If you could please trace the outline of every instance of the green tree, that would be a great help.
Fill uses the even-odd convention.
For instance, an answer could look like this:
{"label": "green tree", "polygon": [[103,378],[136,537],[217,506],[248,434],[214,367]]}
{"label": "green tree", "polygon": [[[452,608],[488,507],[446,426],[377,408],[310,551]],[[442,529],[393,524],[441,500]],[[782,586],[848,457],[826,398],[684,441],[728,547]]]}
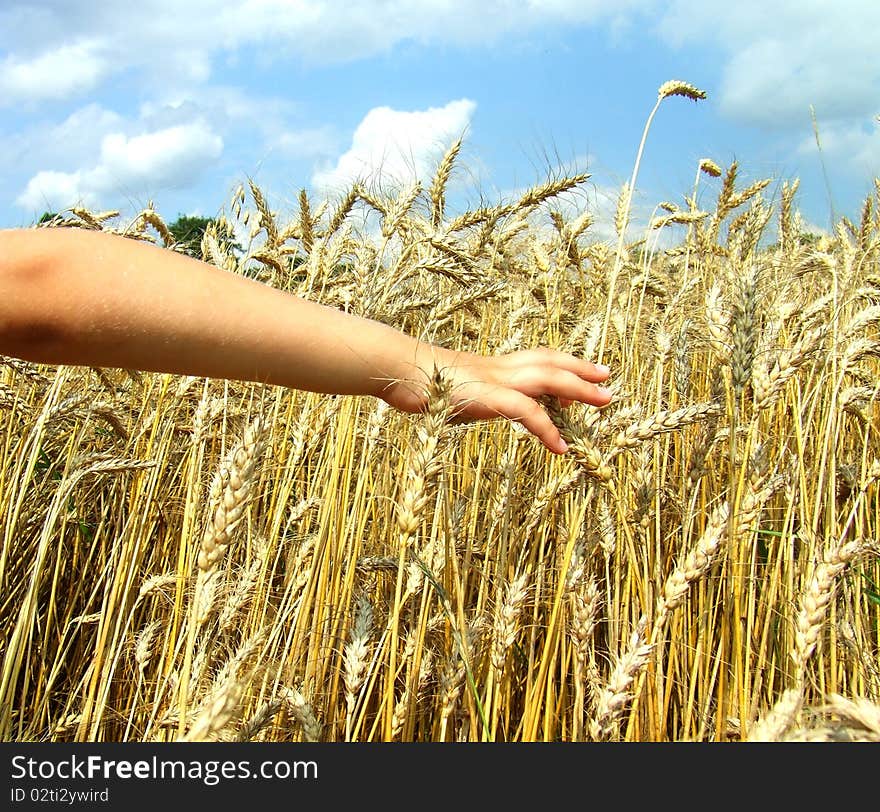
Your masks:
{"label": "green tree", "polygon": [[201,245],[202,237],[208,225],[214,221],[210,218],[195,216],[191,216],[180,214],[174,222],[170,223],[168,227],[176,242],[182,245],[185,252],[191,256],[201,259]]}

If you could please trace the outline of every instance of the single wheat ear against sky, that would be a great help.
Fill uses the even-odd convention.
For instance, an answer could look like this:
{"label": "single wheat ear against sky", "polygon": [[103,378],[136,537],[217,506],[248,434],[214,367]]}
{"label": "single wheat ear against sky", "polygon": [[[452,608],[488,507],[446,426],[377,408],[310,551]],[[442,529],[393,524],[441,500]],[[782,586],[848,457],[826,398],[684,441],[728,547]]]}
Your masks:
{"label": "single wheat ear against sky", "polygon": [[84,7],[24,0],[0,9],[0,226],[26,225],[75,204],[132,215],[153,201],[166,214],[216,215],[218,203],[244,178],[257,179],[273,210],[291,211],[301,188],[320,198],[345,190],[357,179],[401,185],[428,178],[445,147],[464,134],[464,145],[446,195],[453,210],[511,198],[558,169],[592,173],[591,183],[565,201],[573,210],[594,212],[594,233],[609,235],[619,189],[629,178],[644,121],[645,103],[664,81],[679,78],[666,92],[686,95],[689,81],[708,94],[699,106],[664,104],[653,126],[632,199],[632,222],[646,224],[659,200],[681,203],[696,163],[705,158],[722,167],[738,160],[744,181],[770,177],[775,187],[799,177],[799,210],[811,233],[827,232],[836,214],[855,219],[880,165],[878,106],[880,5],[872,0],[840,0],[831,13],[827,4],[630,0],[625,3],[505,2],[384,5],[356,0],[342,13],[328,0],[306,0],[295,5],[261,0],[215,13],[214,3],[198,0],[181,9],[167,0],[128,5],[99,0]]}

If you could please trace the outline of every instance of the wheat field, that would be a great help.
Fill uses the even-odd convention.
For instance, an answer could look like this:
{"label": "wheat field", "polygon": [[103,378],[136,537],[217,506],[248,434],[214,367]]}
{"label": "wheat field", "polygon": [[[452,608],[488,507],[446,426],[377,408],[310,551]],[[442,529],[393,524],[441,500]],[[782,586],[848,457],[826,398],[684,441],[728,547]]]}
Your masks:
{"label": "wheat field", "polygon": [[[461,424],[448,419],[443,370],[434,371],[427,412],[406,416],[371,398],[325,396],[259,384],[118,370],[40,366],[5,357],[0,368],[0,509],[3,543],[0,561],[0,738],[18,741],[709,741],[880,740],[880,409],[880,180],[855,223],[843,217],[827,236],[804,232],[797,206],[797,183],[739,182],[738,167],[701,159],[680,203],[659,202],[650,223],[633,237],[632,200],[640,163],[620,192],[612,240],[592,237],[593,213],[561,205],[589,176],[558,173],[512,200],[451,213],[445,200],[462,144],[451,145],[429,184],[383,189],[354,185],[347,195],[318,203],[303,191],[290,213],[272,212],[259,185],[243,183],[202,238],[204,260],[284,290],[387,323],[442,346],[492,354],[536,346],[555,347],[611,366],[614,399],[605,409],[544,402],[571,449],[555,457],[517,426],[501,421]],[[41,226],[104,229],[178,249],[160,212],[151,206],[123,225],[117,213],[72,209]],[[689,84],[663,84],[651,115],[669,97],[704,98]]]}

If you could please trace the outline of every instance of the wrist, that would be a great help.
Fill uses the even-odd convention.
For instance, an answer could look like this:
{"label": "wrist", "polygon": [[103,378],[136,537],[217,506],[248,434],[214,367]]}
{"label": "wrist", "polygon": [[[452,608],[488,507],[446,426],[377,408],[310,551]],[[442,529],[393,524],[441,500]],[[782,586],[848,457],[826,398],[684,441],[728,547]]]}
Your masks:
{"label": "wrist", "polygon": [[390,342],[385,348],[389,350],[388,363],[384,366],[389,372],[376,382],[376,390],[373,394],[381,398],[396,408],[408,412],[417,412],[422,410],[426,404],[428,387],[435,368],[451,371],[468,354],[450,350],[398,333],[396,341]]}

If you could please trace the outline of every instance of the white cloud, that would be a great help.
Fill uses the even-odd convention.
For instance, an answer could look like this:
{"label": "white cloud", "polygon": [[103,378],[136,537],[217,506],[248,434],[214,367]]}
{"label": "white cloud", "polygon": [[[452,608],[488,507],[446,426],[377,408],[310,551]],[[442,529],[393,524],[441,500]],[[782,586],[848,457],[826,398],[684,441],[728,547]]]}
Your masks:
{"label": "white cloud", "polygon": [[117,198],[124,195],[144,194],[159,188],[182,188],[194,182],[204,168],[219,157],[223,149],[223,140],[202,121],[196,121],[130,137],[120,132],[106,134],[101,142],[100,159],[95,166],[70,172],[40,171],[33,176],[17,199],[19,206],[36,211],[43,208],[58,209],[81,203],[91,206],[98,205],[107,197]]}
{"label": "white cloud", "polygon": [[[290,126],[297,113],[289,100],[251,99],[236,89],[209,86],[215,62],[233,63],[245,50],[267,63],[288,58],[305,63],[340,64],[387,52],[401,43],[487,46],[507,36],[524,36],[576,26],[599,25],[612,36],[637,29],[661,36],[666,43],[693,51],[693,64],[719,70],[717,87],[706,84],[717,75],[678,77],[707,88],[711,101],[735,121],[786,132],[791,151],[809,130],[809,106],[813,104],[829,144],[852,169],[876,171],[877,133],[862,130],[864,121],[877,112],[880,62],[876,33],[880,28],[880,3],[872,0],[777,0],[741,0],[737,3],[677,0],[662,5],[656,0],[488,0],[476,4],[466,0],[352,0],[343,6],[330,0],[240,0],[234,4],[219,4],[214,0],[141,0],[133,5],[97,0],[86,5],[38,0],[0,3],[0,106],[35,106],[40,100],[68,102],[120,78],[160,104],[128,120],[93,105],[75,113],[62,125],[41,122],[28,133],[0,131],[0,170],[11,178],[10,166],[30,179],[18,202],[42,200],[41,195],[96,197],[182,177],[211,158],[211,138],[179,136],[179,165],[166,151],[136,165],[133,152],[149,151],[152,142],[135,140],[203,120],[203,134],[225,137],[230,159],[237,129],[245,123],[265,155],[323,161],[314,181],[334,185],[379,167],[422,177],[439,152],[419,136],[433,127],[411,113],[378,108],[365,118],[345,154],[334,129],[310,122],[307,130]],[[473,114],[458,112],[456,136]]]}
{"label": "white cloud", "polygon": [[13,54],[0,61],[0,106],[38,98],[47,99],[60,99],[89,90],[96,85],[106,72],[107,63],[97,40],[81,40],[49,50],[31,58],[19,57]]}
{"label": "white cloud", "polygon": [[61,167],[80,164],[94,160],[97,146],[104,134],[122,129],[124,122],[121,116],[97,104],[90,104],[76,110],[58,124],[51,126],[44,121],[40,121],[31,126],[0,137],[0,167],[23,168],[36,165]]}
{"label": "white cloud", "polygon": [[[249,127],[262,127],[268,119],[273,124],[288,120],[299,111],[298,105],[288,97],[266,96],[255,93],[252,88],[245,84],[236,87],[219,84],[205,86],[177,87],[157,87],[150,100],[143,103],[140,108],[140,115],[145,120],[177,122],[184,109],[197,109],[203,115],[210,116],[214,122],[223,119],[238,119],[247,122]],[[198,99],[197,105],[192,99]]]}
{"label": "white cloud", "polygon": [[[880,27],[880,4],[873,0],[839,0],[832,6],[825,0],[741,0],[737,3],[678,0],[663,5],[654,0],[529,0],[520,3],[509,0],[425,0],[421,2],[350,0],[343,11],[332,0],[241,0],[234,4],[218,4],[213,0],[191,0],[184,5],[170,0],[145,0],[124,6],[110,0],[93,0],[85,14],[80,5],[21,0],[0,10],[0,52],[7,52],[0,65],[0,104],[61,98],[89,89],[113,75],[132,69],[158,89],[203,84],[211,77],[213,59],[249,48],[267,61],[287,56],[311,63],[340,64],[386,52],[401,42],[486,45],[508,34],[521,34],[561,26],[603,24],[613,32],[654,26],[669,44],[710,51],[723,61],[719,103],[735,119],[775,128],[802,123],[812,103],[823,116],[843,118],[866,112],[865,105],[876,104],[876,89],[880,80],[880,55],[875,36]],[[681,77],[699,84],[701,77]]]}
{"label": "white cloud", "polygon": [[180,125],[130,138],[118,133],[106,136],[102,142],[101,155],[101,168],[111,177],[117,176],[131,182],[178,186],[185,186],[198,175],[205,164],[218,158],[223,148],[222,138],[210,130],[202,121],[184,125]]}
{"label": "white cloud", "polygon": [[83,173],[79,171],[69,173],[45,170],[39,172],[29,180],[27,186],[16,201],[21,207],[36,211],[42,209],[54,211],[79,204],[91,207],[97,203],[93,190],[87,188],[88,184],[83,183]]}
{"label": "white cloud", "polygon": [[[241,0],[234,4],[219,4],[214,0],[191,0],[183,5],[172,0],[142,0],[135,4],[122,4],[109,0],[92,0],[85,12],[80,4],[47,4],[41,0],[21,0],[12,7],[0,10],[0,48],[8,53],[0,68],[0,86],[10,98],[22,100],[56,99],[89,89],[112,75],[134,68],[157,86],[207,82],[210,77],[213,59],[222,54],[233,56],[242,47],[252,47],[267,60],[288,55],[310,63],[339,64],[386,52],[402,41],[484,45],[509,32],[523,32],[557,25],[621,20],[630,9],[642,7],[647,0],[620,0],[612,5],[596,0],[532,0],[524,3],[507,0],[488,0],[475,4],[467,0],[425,0],[421,2],[349,0],[341,13],[340,4],[329,0]],[[15,38],[6,32],[20,32]]]}
{"label": "white cloud", "polygon": [[62,208],[78,202],[93,205],[104,199],[103,207],[118,207],[126,202],[120,198],[140,199],[173,187],[192,186],[198,171],[223,153],[223,172],[237,176],[254,172],[254,164],[271,163],[274,171],[288,172],[285,161],[327,161],[343,152],[343,142],[333,126],[298,126],[299,108],[287,98],[247,95],[243,89],[204,86],[195,96],[162,91],[157,99],[142,102],[134,116],[126,116],[93,102],[77,109],[54,126],[41,117],[25,128],[5,134],[0,131],[0,170],[12,198],[31,213],[49,207]]}
{"label": "white cloud", "polygon": [[658,23],[661,34],[673,45],[717,48],[724,56],[720,90],[720,108],[736,120],[772,128],[802,127],[809,119],[810,104],[826,119],[844,119],[874,112],[877,104],[877,88],[880,83],[880,50],[877,46],[877,32],[880,28],[880,4],[873,0],[840,0],[832,5],[822,0],[781,0],[769,4],[764,0],[742,0],[736,3],[708,3],[703,0],[676,0]]}
{"label": "white cloud", "polygon": [[354,180],[377,180],[380,175],[384,183],[405,184],[415,179],[426,181],[432,174],[440,157],[455,139],[465,133],[476,108],[476,103],[468,99],[460,99],[449,103],[442,107],[418,111],[397,111],[385,106],[371,109],[355,130],[350,148],[332,165],[316,171],[312,179],[313,186],[326,193],[350,186]]}

